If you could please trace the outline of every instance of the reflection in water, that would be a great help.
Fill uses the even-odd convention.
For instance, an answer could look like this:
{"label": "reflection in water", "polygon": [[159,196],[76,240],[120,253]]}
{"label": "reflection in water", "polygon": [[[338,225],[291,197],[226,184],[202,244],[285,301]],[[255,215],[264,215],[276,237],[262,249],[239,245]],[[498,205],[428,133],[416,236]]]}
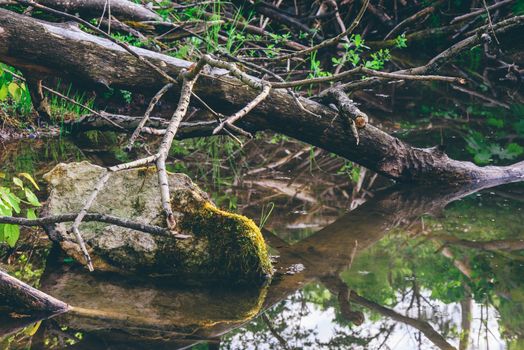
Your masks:
{"label": "reflection in water", "polygon": [[[122,281],[110,276],[94,276],[74,271],[67,271],[49,264],[41,282],[44,290],[74,306],[73,312],[42,323],[32,340],[32,348],[60,348],[68,344],[77,349],[111,348],[126,349],[168,348],[173,349],[186,347],[236,349],[303,349],[376,348],[465,349],[510,347],[519,348],[524,338],[524,271],[522,229],[524,225],[523,202],[510,200],[487,190],[460,199],[477,188],[455,190],[433,189],[392,189],[375,194],[373,198],[318,232],[294,244],[290,244],[266,231],[269,244],[278,251],[277,266],[279,273],[267,291],[221,291],[150,285],[135,281]],[[519,186],[512,186],[512,196],[521,196]],[[507,194],[508,187],[496,190]],[[263,310],[263,315],[248,321]]]}
{"label": "reflection in water", "polygon": [[[42,289],[76,307],[73,312],[43,322],[21,315],[0,319],[0,349],[106,349],[176,349],[180,348],[211,349],[339,349],[343,348],[370,349],[461,349],[524,348],[524,235],[524,190],[522,185],[503,186],[473,193],[481,188],[459,189],[391,189],[374,193],[368,192],[358,200],[358,207],[334,221],[344,204],[336,203],[324,212],[321,204],[308,202],[309,207],[296,205],[296,192],[287,194],[273,182],[257,180],[257,184],[248,184],[247,195],[240,202],[256,204],[245,208],[244,213],[255,218],[262,216],[276,196],[258,190],[265,187],[291,198],[287,206],[277,205],[265,226],[267,239],[277,258],[278,274],[268,289],[249,291],[181,288],[165,283],[121,280],[113,276],[85,274],[57,259],[50,259],[40,282]],[[107,159],[92,159],[93,155],[68,144],[38,142],[33,148],[18,144],[13,152],[3,152],[0,157],[4,164],[11,164],[11,172],[25,170],[36,174],[45,172],[57,162],[78,160],[87,157],[99,163]],[[36,165],[35,150],[38,146],[42,151],[37,160],[45,165]],[[303,198],[320,198],[323,192],[316,192]],[[22,276],[35,277],[23,269]]]}
{"label": "reflection in water", "polygon": [[[281,251],[284,258],[288,249],[306,264],[305,281],[310,273],[319,283],[313,282],[268,311],[266,319],[261,318],[227,336],[225,342],[232,348],[248,348],[253,344],[269,344],[267,348],[338,348],[344,345],[359,348],[454,348],[467,349],[511,347],[519,348],[522,344],[524,324],[522,316],[523,274],[522,243],[523,203],[513,202],[486,192],[455,202],[442,211],[443,207],[454,195],[425,195],[415,191],[390,193],[385,196],[379,196],[311,237]],[[340,295],[344,293],[344,285],[352,289],[349,299],[354,312],[361,310],[365,316],[364,324],[346,316]],[[341,271],[340,267],[351,257],[351,239],[360,242],[351,268]],[[418,217],[427,211],[437,212],[440,218]]]}

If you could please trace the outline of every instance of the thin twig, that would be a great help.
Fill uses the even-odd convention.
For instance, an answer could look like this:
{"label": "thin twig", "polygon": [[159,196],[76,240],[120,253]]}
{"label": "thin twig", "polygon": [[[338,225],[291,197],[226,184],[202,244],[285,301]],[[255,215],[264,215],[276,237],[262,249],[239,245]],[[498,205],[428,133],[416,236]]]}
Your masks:
{"label": "thin twig", "polygon": [[218,125],[213,131],[214,135],[219,133],[226,125],[231,126],[232,124],[245,116],[268,96],[271,89],[271,86],[268,84],[264,85],[260,94],[243,108],[234,114],[229,117]]}
{"label": "thin twig", "polygon": [[323,48],[330,46],[335,45],[343,39],[352,33],[355,28],[359,25],[362,18],[369,4],[369,0],[364,0],[361,8],[355,19],[348,29],[334,37],[323,41],[315,46],[309,47],[303,50],[295,52],[285,55],[277,56],[273,58],[268,58],[252,59],[255,60],[277,60],[281,61],[286,60],[297,57],[301,57],[306,55],[314,51],[317,51]]}
{"label": "thin twig", "polygon": [[[171,232],[167,229],[159,226],[149,225],[143,223],[104,214],[96,213],[86,213],[83,219],[84,222],[102,222],[139,231],[156,235],[165,235]],[[47,216],[35,219],[31,219],[16,217],[0,217],[0,224],[6,224],[17,225],[29,227],[33,227],[38,226],[42,227],[58,223],[69,222],[73,222],[78,214],[76,213],[68,213],[52,216]],[[176,238],[187,238],[187,235],[180,235]]]}
{"label": "thin twig", "polygon": [[436,8],[435,4],[434,6],[426,7],[424,8],[420,11],[409,17],[405,19],[393,28],[384,38],[384,40],[387,40],[391,38],[391,37],[399,32],[401,28],[403,28],[408,24],[416,21],[418,23],[420,18],[430,14],[433,13]]}
{"label": "thin twig", "polygon": [[491,31],[494,37],[496,42],[500,45],[500,43],[496,35],[495,31],[493,27],[493,24],[491,16],[490,11],[486,2],[486,0],[482,0],[483,4],[485,10],[487,15],[489,28]]}
{"label": "thin twig", "polygon": [[288,82],[272,82],[271,84],[272,88],[285,88],[331,82],[336,82],[357,74],[361,73],[372,76],[381,77],[387,79],[409,80],[432,81],[441,81],[445,82],[465,84],[465,79],[460,77],[452,77],[436,75],[426,75],[404,74],[397,72],[386,72],[370,69],[363,66],[359,66],[350,70],[330,76],[305,79]]}
{"label": "thin twig", "polygon": [[136,140],[139,136],[144,127],[148,121],[151,113],[156,105],[168,90],[173,87],[173,83],[168,83],[159,91],[157,93],[152,99],[150,103],[147,108],[143,118],[138,126],[130,138],[128,143],[125,149],[129,152],[131,151]]}
{"label": "thin twig", "polygon": [[484,7],[475,11],[473,11],[463,15],[455,17],[453,20],[451,20],[450,24],[452,24],[463,21],[476,16],[480,15],[487,10],[490,11],[514,2],[516,0],[502,0],[504,1],[497,2],[487,7],[488,8]]}

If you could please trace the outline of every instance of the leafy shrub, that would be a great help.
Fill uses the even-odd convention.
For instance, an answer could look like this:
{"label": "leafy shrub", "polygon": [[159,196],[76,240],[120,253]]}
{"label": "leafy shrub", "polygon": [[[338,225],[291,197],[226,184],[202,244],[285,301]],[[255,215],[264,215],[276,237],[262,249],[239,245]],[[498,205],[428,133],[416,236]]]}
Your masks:
{"label": "leafy shrub", "polygon": [[[19,173],[17,177],[12,177],[12,187],[0,186],[0,216],[6,216],[10,217],[24,213],[27,218],[32,219],[36,218],[35,209],[41,205],[37,197],[34,193],[31,187],[39,189],[38,185],[28,173]],[[4,224],[0,224],[0,242],[6,242],[9,246],[14,247],[20,236],[20,229],[18,225]],[[0,173],[0,178],[6,178],[5,174]]]}

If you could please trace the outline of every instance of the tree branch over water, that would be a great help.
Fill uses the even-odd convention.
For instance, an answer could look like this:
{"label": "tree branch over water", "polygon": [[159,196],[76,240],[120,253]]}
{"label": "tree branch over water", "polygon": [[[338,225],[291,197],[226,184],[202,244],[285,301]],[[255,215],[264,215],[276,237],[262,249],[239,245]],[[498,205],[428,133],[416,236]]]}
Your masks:
{"label": "tree branch over water", "polygon": [[[256,130],[270,129],[320,147],[337,154],[393,179],[405,182],[441,182],[458,183],[498,177],[512,178],[518,182],[524,174],[523,164],[510,167],[479,167],[467,162],[461,162],[450,159],[438,148],[428,149],[414,148],[369,124],[357,134],[360,142],[357,146],[355,136],[345,118],[337,118],[337,111],[309,99],[300,98],[300,102],[306,110],[322,117],[318,119],[311,114],[298,109],[294,98],[282,89],[272,89],[266,98],[256,104],[252,111],[239,121],[239,126],[249,125]],[[0,34],[4,39],[0,45],[0,60],[29,72],[73,79],[86,86],[101,84],[134,91],[158,91],[173,78],[163,80],[162,76],[176,77],[185,69],[189,68],[193,63],[177,59],[142,49],[123,49],[106,40],[72,29],[36,20],[1,9],[0,26],[4,32]],[[209,106],[220,106],[228,110],[239,110],[257,100],[258,91],[249,86],[241,86],[251,80],[246,74],[216,68],[202,74],[192,93]],[[517,16],[504,25],[498,25],[501,29],[522,25],[524,16]],[[469,48],[478,39],[472,39],[466,44],[462,44],[453,51]],[[409,74],[417,73],[421,70],[416,68],[394,74]],[[426,66],[434,67],[442,59],[436,58]],[[17,51],[8,49],[16,42]],[[229,63],[220,67],[232,67]],[[391,76],[402,79],[401,75]],[[377,73],[385,76],[389,73]],[[157,71],[162,67],[162,74]]]}

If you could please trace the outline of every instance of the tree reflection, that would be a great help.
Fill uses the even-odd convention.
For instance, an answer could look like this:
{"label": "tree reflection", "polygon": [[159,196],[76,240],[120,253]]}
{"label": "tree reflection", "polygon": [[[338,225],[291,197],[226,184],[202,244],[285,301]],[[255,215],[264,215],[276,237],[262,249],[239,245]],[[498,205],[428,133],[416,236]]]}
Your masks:
{"label": "tree reflection", "polygon": [[[463,197],[491,184],[482,184],[480,188],[442,189],[391,189],[377,194],[370,200],[320,231],[292,245],[268,233],[267,238],[272,247],[278,249],[277,274],[265,297],[260,302],[265,313],[237,329],[247,318],[234,319],[221,325],[201,326],[198,334],[192,329],[182,335],[156,336],[154,324],[141,324],[140,329],[151,328],[147,337],[142,332],[133,332],[108,317],[101,329],[90,329],[76,319],[69,328],[59,320],[46,321],[33,339],[33,348],[50,348],[52,344],[68,344],[66,340],[79,332],[84,336],[75,343],[74,348],[92,348],[102,344],[140,348],[251,349],[339,349],[344,348],[367,349],[452,349],[475,349],[500,344],[516,349],[523,346],[524,312],[524,265],[521,239],[524,216],[515,214],[523,211],[524,202],[512,201],[486,191],[479,195]],[[186,321],[195,314],[194,308],[189,308],[186,315],[181,308],[177,322]],[[210,309],[219,301],[214,294],[214,300],[200,307]],[[165,305],[171,305],[174,298],[167,298]],[[194,294],[188,294],[188,300],[195,299]],[[105,282],[98,279],[89,285]],[[237,298],[232,301],[237,305],[241,300]],[[168,293],[180,294],[174,289]]]}
{"label": "tree reflection", "polygon": [[[444,207],[458,196],[409,195],[397,192],[376,198],[320,232],[293,246],[286,246],[281,249],[281,258],[289,264],[295,258],[307,266],[301,283],[311,283],[267,311],[265,323],[260,318],[225,337],[224,348],[327,348],[418,348],[422,349],[443,348],[486,348],[500,343],[510,348],[518,348],[523,345],[524,319],[523,315],[524,273],[522,229],[524,222],[524,215],[514,215],[524,209],[522,202],[512,202],[488,192],[468,197]],[[359,248],[351,268],[340,268],[351,261],[351,240],[359,241]],[[438,213],[438,217],[420,216],[427,212]],[[359,311],[363,313],[365,321],[360,325]],[[350,290],[349,303],[342,296]]]}

